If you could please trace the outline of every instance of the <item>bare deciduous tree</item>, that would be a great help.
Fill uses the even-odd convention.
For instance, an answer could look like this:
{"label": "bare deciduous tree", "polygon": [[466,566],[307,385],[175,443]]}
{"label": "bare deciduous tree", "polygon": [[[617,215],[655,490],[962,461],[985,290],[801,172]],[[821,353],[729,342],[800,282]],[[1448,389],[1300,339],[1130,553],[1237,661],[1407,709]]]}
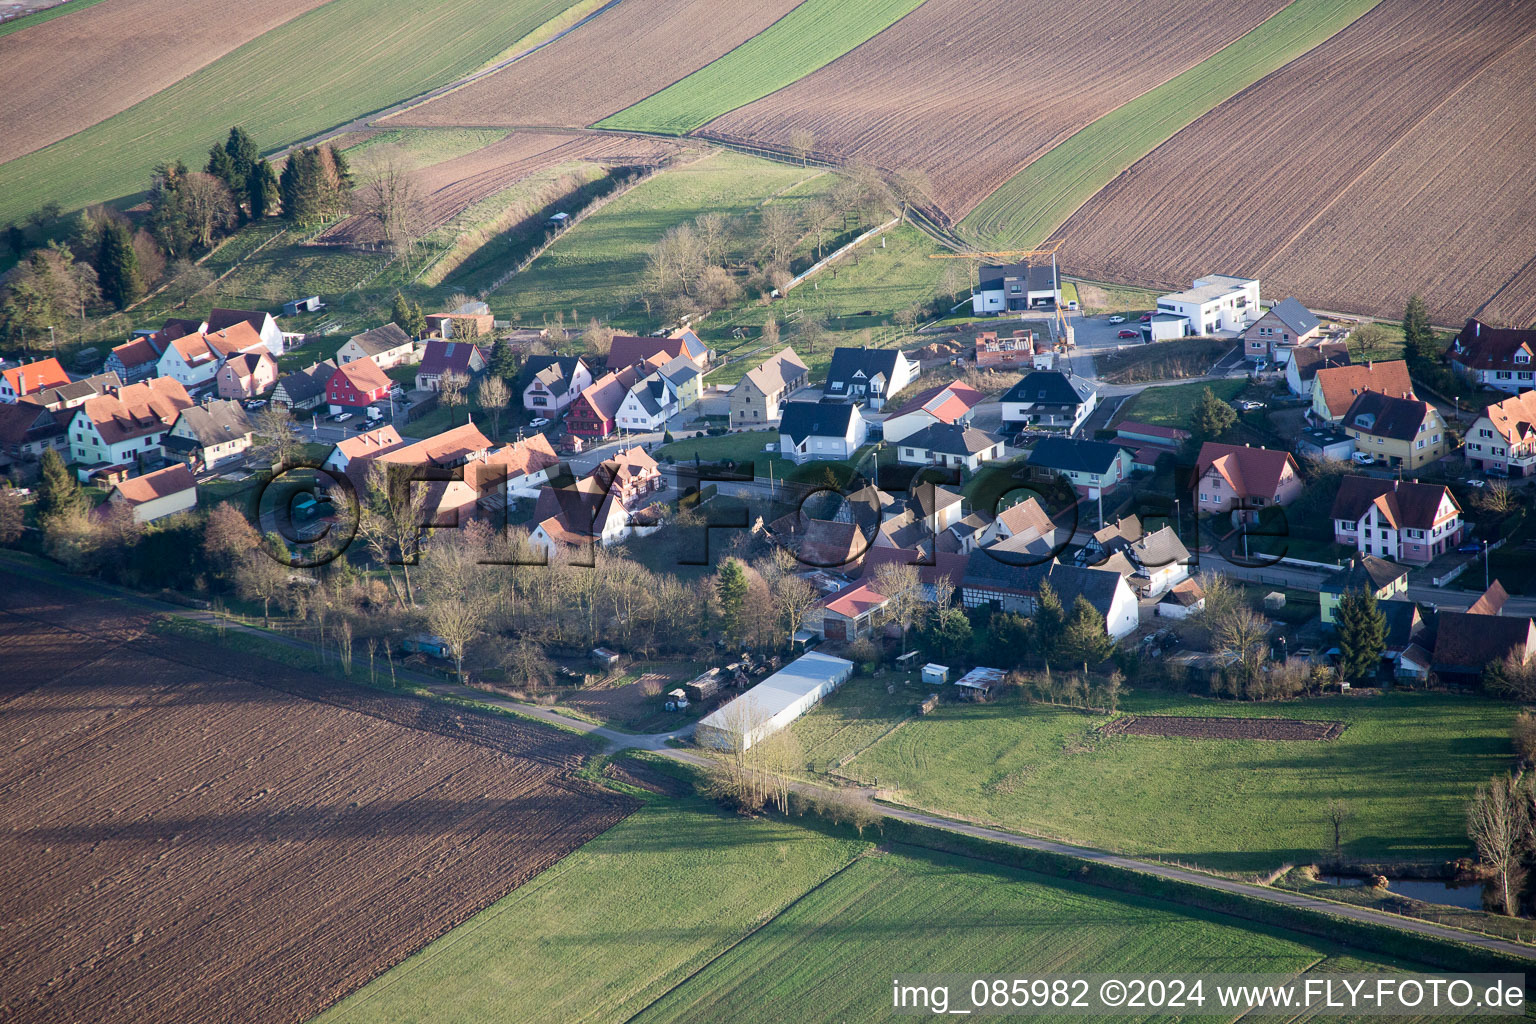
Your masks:
{"label": "bare deciduous tree", "polygon": [[481,409],[491,415],[493,437],[499,436],[499,420],[510,398],[510,392],[504,380],[494,373],[488,373],[480,382],[477,388],[477,401]]}
{"label": "bare deciduous tree", "polygon": [[363,172],[365,182],[352,192],[353,213],[374,225],[386,245],[408,259],[426,226],[425,199],[417,174],[401,150],[393,146],[384,146],[372,151]]}
{"label": "bare deciduous tree", "polygon": [[886,563],[877,568],[872,584],[876,591],[887,599],[885,610],[889,620],[898,624],[902,632],[902,654],[906,653],[907,632],[915,620],[922,606],[922,586],[918,567],[908,564]]}
{"label": "bare deciduous tree", "polygon": [[257,458],[275,468],[293,465],[303,450],[303,441],[296,429],[293,421],[286,410],[273,406],[268,406],[255,417],[253,442],[250,450]]}
{"label": "bare deciduous tree", "polygon": [[797,158],[801,160],[803,166],[808,164],[809,159],[814,154],[816,143],[816,135],[808,129],[801,128],[791,131],[788,140],[789,151]]}
{"label": "bare deciduous tree", "polygon": [[1528,840],[1531,826],[1529,804],[1522,790],[1525,786],[1521,775],[1494,776],[1488,783],[1477,788],[1467,808],[1468,835],[1476,847],[1481,861],[1492,870],[1500,890],[1502,905],[1506,913],[1513,913],[1512,879],[1519,867],[1520,855]]}
{"label": "bare deciduous tree", "polygon": [[393,585],[393,565],[401,566],[404,587],[396,592],[402,608],[414,604],[409,564],[417,558],[419,538],[424,527],[428,498],[427,488],[422,482],[410,480],[410,467],[389,467],[375,462],[369,471],[365,498],[358,516],[358,536],[362,537],[374,559],[384,567]]}
{"label": "bare deciduous tree", "polygon": [[465,376],[456,372],[450,371],[443,374],[439,381],[439,400],[450,412],[450,424],[456,423],[456,415],[454,411],[458,406],[465,405],[468,399],[467,390],[469,379]]}
{"label": "bare deciduous tree", "polygon": [[449,597],[434,597],[428,601],[426,611],[427,626],[432,633],[442,638],[454,662],[460,682],[465,682],[464,659],[468,647],[481,633],[485,620],[485,609],[475,600],[453,596]]}
{"label": "bare deciduous tree", "polygon": [[178,190],[183,200],[189,223],[199,244],[205,248],[211,245],[215,235],[233,225],[237,217],[237,207],[228,186],[222,181],[207,173],[193,171],[183,176]]}

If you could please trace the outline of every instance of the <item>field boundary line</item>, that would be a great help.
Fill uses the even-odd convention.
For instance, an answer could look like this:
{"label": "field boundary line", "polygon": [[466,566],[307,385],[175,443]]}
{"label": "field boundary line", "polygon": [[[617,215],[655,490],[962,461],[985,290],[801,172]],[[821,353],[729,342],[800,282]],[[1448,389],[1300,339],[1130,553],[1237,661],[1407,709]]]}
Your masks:
{"label": "field boundary line", "polygon": [[1317,213],[1281,244],[1270,249],[1269,254],[1257,270],[1257,274],[1264,274],[1281,253],[1288,250],[1347,194],[1401,145],[1415,131],[1453,99],[1483,77],[1504,56],[1519,48],[1536,33],[1536,28],[1532,28],[1501,52],[1489,58],[1481,68],[1427,109],[1411,123],[1405,126],[1396,138],[1347,183],[1341,187]]}
{"label": "field boundary line", "polygon": [[719,952],[632,1014],[625,1018],[622,1024],[630,1024],[663,999],[692,980],[760,931],[777,920],[808,897],[819,890],[865,858],[864,852],[855,855],[836,870],[787,903],[773,914],[758,922]]}

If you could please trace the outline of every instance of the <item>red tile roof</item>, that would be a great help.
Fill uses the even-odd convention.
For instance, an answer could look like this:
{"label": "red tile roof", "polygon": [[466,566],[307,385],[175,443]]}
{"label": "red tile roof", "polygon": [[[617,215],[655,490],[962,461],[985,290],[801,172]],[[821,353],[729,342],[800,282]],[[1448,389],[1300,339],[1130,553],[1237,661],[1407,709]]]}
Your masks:
{"label": "red tile roof", "polygon": [[118,494],[132,505],[139,505],[156,499],[183,492],[196,486],[196,480],[187,466],[179,464],[171,467],[120,482],[115,489]]}
{"label": "red tile roof", "polygon": [[20,395],[69,383],[70,379],[56,358],[45,359],[4,370],[2,375],[13,393]]}
{"label": "red tile roof", "polygon": [[104,394],[86,400],[78,412],[92,422],[107,445],[164,431],[173,425],[180,412],[194,404],[183,385],[171,377],[160,377],[123,387],[115,394]]}
{"label": "red tile roof", "polygon": [[1360,392],[1374,391],[1392,395],[1413,397],[1414,393],[1406,362],[1398,360],[1322,368],[1317,371],[1314,387],[1320,391],[1330,418],[1343,417]]}
{"label": "red tile roof", "polygon": [[1448,500],[1455,512],[1460,513],[1460,506],[1444,485],[1350,476],[1342,479],[1332,510],[1332,519],[1357,521],[1374,505],[1385,522],[1394,529],[1432,529],[1436,523],[1445,520],[1438,515],[1442,502]]}
{"label": "red tile roof", "polygon": [[[1468,369],[1491,370],[1536,369],[1536,330],[1505,329],[1483,324],[1474,318],[1469,318],[1453,343],[1449,355],[1450,360]],[[1514,358],[1516,353],[1524,351],[1527,362],[1517,363]]]}
{"label": "red tile roof", "polygon": [[839,592],[826,602],[826,610],[853,619],[882,607],[889,599],[866,584],[856,584]]}
{"label": "red tile roof", "polygon": [[1197,476],[1202,477],[1213,468],[1239,496],[1257,496],[1272,500],[1278,491],[1282,476],[1288,464],[1294,474],[1300,472],[1294,458],[1289,452],[1206,441],[1200,451],[1197,466]]}
{"label": "red tile roof", "polygon": [[336,374],[342,376],[359,394],[371,394],[383,389],[387,391],[391,384],[390,378],[371,359],[363,358],[343,364],[336,370]]}

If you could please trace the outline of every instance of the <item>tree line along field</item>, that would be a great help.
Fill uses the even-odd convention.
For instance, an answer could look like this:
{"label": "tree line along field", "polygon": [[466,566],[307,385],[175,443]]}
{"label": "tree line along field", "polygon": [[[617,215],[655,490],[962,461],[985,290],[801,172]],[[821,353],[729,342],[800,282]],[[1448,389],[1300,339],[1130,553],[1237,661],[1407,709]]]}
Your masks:
{"label": "tree line along field", "polygon": [[1498,318],[1522,324],[1536,316],[1536,283],[1526,271],[1536,203],[1524,165],[1532,130],[1527,112],[1536,96],[1529,41],[1536,28],[1527,5],[1495,0],[1386,0],[1344,31],[1211,111],[1130,168],[1072,216],[1061,231],[1072,240],[1065,262],[1068,271],[1158,287],[1177,286],[1214,269],[1261,278],[1270,294],[1295,294],[1314,306],[1397,316],[1411,293],[1423,291],[1436,322],[1457,323],[1490,300]]}
{"label": "tree line along field", "polygon": [[1381,0],[1293,0],[1284,9],[1195,66],[1103,115],[1029,164],[973,208],[959,225],[960,232],[987,247],[1013,247],[1043,243],[1076,209],[1138,159],[1217,104],[1321,43],[1374,7]]}
{"label": "tree line along field", "polygon": [[1264,971],[1374,971],[1408,966],[1354,955],[1334,945],[1238,921],[960,857],[898,845],[883,849],[874,833],[860,839],[779,820],[729,816],[695,799],[658,798],[542,875],[321,1015],[315,1024],[421,1024],[442,1019],[522,1021],[888,1020],[891,978],[908,972],[1009,973]]}
{"label": "tree line along field", "polygon": [[381,693],[250,658],[232,664],[226,650],[151,632],[151,615],[9,573],[0,603],[0,639],[9,664],[0,717],[0,880],[7,893],[7,927],[0,935],[0,1016],[17,1021],[261,1021],[306,1019],[519,885],[633,811],[634,801],[573,777],[587,749],[583,740],[512,719],[457,713],[443,705]]}
{"label": "tree line along field", "polygon": [[571,0],[475,0],[424,7],[409,0],[331,0],[247,43],[131,107],[37,152],[0,164],[0,221],[17,220],[53,200],[67,210],[142,192],[156,163],[178,159],[201,168],[210,144],[239,122],[264,149],[273,149],[375,111],[471,72],[500,54],[507,42],[527,36],[567,9]]}
{"label": "tree line along field", "polygon": [[1336,740],[1291,742],[1101,735],[1102,716],[1008,699],[984,705],[946,705],[931,714],[882,729],[876,742],[858,724],[873,705],[887,701],[883,689],[861,681],[844,688],[794,726],[805,736],[813,764],[845,762],[838,771],[916,807],[1080,844],[1233,871],[1265,871],[1287,862],[1305,863],[1332,844],[1324,814],[1329,799],[1343,799],[1354,814],[1345,837],[1344,854],[1360,860],[1439,861],[1467,854],[1464,807],[1475,786],[1513,763],[1509,735],[1516,708],[1479,697],[1402,693],[1372,699],[1332,698],[1249,705],[1156,693],[1131,693],[1121,710],[1137,715],[1276,717],[1346,723]]}
{"label": "tree line along field", "polygon": [[921,4],[923,0],[804,0],[776,22],[711,63],[627,109],[598,122],[597,127],[676,134],[690,133],[715,117],[767,95],[828,64],[874,36]]}
{"label": "tree line along field", "polygon": [[419,126],[489,125],[515,127],[584,127],[633,104],[681,79],[755,36],[805,0],[765,0],[747,5],[728,5],[709,0],[652,0],[646,3],[622,2],[564,37],[496,73],[392,117],[389,123]]}
{"label": "tree line along field", "polygon": [[[255,5],[233,0],[119,0],[78,10],[77,0],[62,8],[72,16],[50,18],[0,34],[0,67],[6,67],[6,88],[0,96],[0,163],[67,137],[129,107],[288,20],[316,7],[322,0],[283,0]],[[164,32],[165,25],[176,25],[176,32]]]}
{"label": "tree line along field", "polygon": [[707,123],[698,135],[788,149],[794,132],[813,132],[818,155],[839,159],[856,157],[888,171],[923,170],[931,182],[933,203],[943,215],[956,220],[1028,162],[1104,113],[1193,66],[1285,7],[1285,0],[1245,0],[1215,8],[1187,0],[1151,7],[1120,0],[1086,4],[1055,0],[1032,5],[1026,17],[1009,0],[928,0],[890,28],[825,67],[768,96]]}

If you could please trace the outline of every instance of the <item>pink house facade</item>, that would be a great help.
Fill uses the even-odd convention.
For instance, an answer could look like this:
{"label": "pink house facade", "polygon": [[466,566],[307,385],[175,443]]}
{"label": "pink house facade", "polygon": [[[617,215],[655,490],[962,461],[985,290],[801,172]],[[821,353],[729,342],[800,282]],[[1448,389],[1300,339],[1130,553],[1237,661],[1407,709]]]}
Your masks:
{"label": "pink house facade", "polygon": [[1455,547],[1464,533],[1461,509],[1448,489],[1442,485],[1349,476],[1343,480],[1333,510],[1336,543],[1353,547],[1359,552],[1407,564],[1424,565]]}

